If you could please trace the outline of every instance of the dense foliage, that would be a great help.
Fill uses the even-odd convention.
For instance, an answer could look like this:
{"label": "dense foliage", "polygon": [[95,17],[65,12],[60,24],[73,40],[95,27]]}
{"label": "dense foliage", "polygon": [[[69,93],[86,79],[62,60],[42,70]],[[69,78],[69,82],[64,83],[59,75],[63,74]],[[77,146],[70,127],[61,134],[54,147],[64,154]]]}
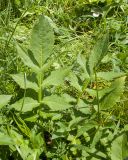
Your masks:
{"label": "dense foliage", "polygon": [[128,119],[127,115],[128,111],[128,55],[127,51],[128,47],[128,4],[127,0],[27,0],[1,0],[0,3],[0,95],[0,159],[3,160],[59,160],[59,159],[66,160],[128,160]]}

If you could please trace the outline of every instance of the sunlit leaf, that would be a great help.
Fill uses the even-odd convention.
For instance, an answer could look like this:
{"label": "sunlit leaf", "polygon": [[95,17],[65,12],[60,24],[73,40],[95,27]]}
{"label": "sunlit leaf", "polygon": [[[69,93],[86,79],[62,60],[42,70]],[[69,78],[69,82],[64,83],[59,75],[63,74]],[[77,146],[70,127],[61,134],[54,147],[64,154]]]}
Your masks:
{"label": "sunlit leaf", "polygon": [[12,74],[11,76],[18,85],[23,89],[28,89],[26,88],[35,89],[33,90],[38,91],[38,85],[34,82],[31,81],[26,78],[28,77],[25,77],[23,73],[18,73],[20,74]]}
{"label": "sunlit leaf", "polygon": [[114,79],[117,78],[121,77],[125,75],[125,73],[121,72],[116,72],[110,71],[112,72],[99,72],[97,73],[97,77],[101,78],[105,80],[108,80],[109,81]]}
{"label": "sunlit leaf", "polygon": [[87,65],[87,60],[85,56],[80,54],[79,54],[77,58],[77,61],[78,63],[81,67],[83,69],[85,78],[89,78],[88,70]]}
{"label": "sunlit leaf", "polygon": [[78,79],[76,75],[72,72],[72,74],[71,72],[68,78],[71,86],[75,87],[80,93],[82,90],[82,88],[78,82]]}
{"label": "sunlit leaf", "polygon": [[72,107],[73,106],[69,104],[64,97],[62,97],[55,95],[50,95],[52,96],[48,96],[43,99],[42,103],[43,103],[49,106],[51,110],[64,110]]}
{"label": "sunlit leaf", "polygon": [[13,145],[14,143],[11,137],[2,133],[0,133],[0,145]]}
{"label": "sunlit leaf", "polygon": [[65,76],[66,77],[69,73],[70,71],[71,70],[62,68],[55,71],[52,71],[50,75],[51,76],[49,76],[43,81],[43,85],[41,86],[45,87],[50,85],[54,85],[57,86],[63,84]]}
{"label": "sunlit leaf", "polygon": [[[100,100],[104,95],[107,95],[105,94],[109,93],[114,89],[110,87],[111,88],[107,87],[109,88],[106,87],[106,88],[98,90],[98,96]],[[89,95],[93,97],[96,97],[97,95],[97,90],[95,89],[91,89],[87,88],[86,90]]]}
{"label": "sunlit leaf", "polygon": [[10,95],[0,95],[0,110],[3,106],[7,105],[10,100],[12,96]]}
{"label": "sunlit leaf", "polygon": [[123,94],[125,81],[125,77],[123,77],[116,79],[111,85],[110,87],[112,90],[103,96],[100,101],[100,108],[101,110],[104,109],[112,108],[116,103],[118,101],[119,101],[121,95]]}
{"label": "sunlit leaf", "polygon": [[76,125],[78,125],[83,122],[84,119],[85,121],[85,118],[81,117],[76,117],[69,122],[69,126],[67,126],[71,129],[76,127]]}
{"label": "sunlit leaf", "polygon": [[102,129],[99,128],[95,134],[95,137],[94,135],[93,140],[90,146],[90,148],[95,148],[95,146],[100,140],[102,136]]}
{"label": "sunlit leaf", "polygon": [[35,64],[34,63],[30,57],[31,56],[27,54],[29,53],[24,49],[23,50],[23,46],[22,48],[19,44],[16,44],[16,46],[18,54],[25,65],[29,67],[34,71],[38,73],[39,71],[40,73],[40,68]]}
{"label": "sunlit leaf", "polygon": [[109,35],[107,34],[106,34],[101,37],[99,39],[96,43],[93,49],[92,48],[91,56],[90,54],[88,63],[90,74],[93,74],[94,68],[98,66],[101,61],[104,57],[105,55],[106,57],[108,46]]}
{"label": "sunlit leaf", "polygon": [[38,101],[35,100],[29,97],[27,97],[20,99],[20,100],[15,102],[15,103],[11,105],[11,108],[13,108],[18,111],[21,111],[22,108],[22,112],[26,112],[31,111],[35,108],[39,106],[39,105]]}
{"label": "sunlit leaf", "polygon": [[123,160],[128,157],[128,147],[127,140],[127,136],[125,133],[119,136],[115,139],[114,140],[112,143],[111,150],[111,160]]}
{"label": "sunlit leaf", "polygon": [[48,18],[44,17],[46,16],[41,15],[39,18],[38,24],[37,22],[33,28],[31,38],[30,45],[30,49],[32,52],[34,57],[38,63],[38,66],[39,64],[40,68],[42,68],[44,63],[48,57],[52,54],[54,42],[54,36],[53,29],[50,24]]}

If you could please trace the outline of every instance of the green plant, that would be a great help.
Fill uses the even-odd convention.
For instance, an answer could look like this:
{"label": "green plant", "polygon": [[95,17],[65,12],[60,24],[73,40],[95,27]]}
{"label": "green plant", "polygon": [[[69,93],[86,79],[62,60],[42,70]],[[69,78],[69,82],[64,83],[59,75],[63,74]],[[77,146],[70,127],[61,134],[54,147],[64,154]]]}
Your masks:
{"label": "green plant", "polygon": [[[83,159],[87,158],[96,157],[93,159],[110,159],[110,156],[114,160],[113,156],[118,155],[113,149],[113,145],[111,146],[111,142],[116,143],[117,140],[113,141],[116,135],[114,132],[116,124],[112,118],[111,120],[112,112],[117,109],[116,102],[118,102],[121,96],[124,91],[125,76],[126,74],[122,72],[118,72],[110,71],[104,72],[98,71],[102,61],[107,55],[108,42],[109,38],[108,34],[103,34],[99,39],[92,50],[91,55],[87,58],[80,54],[78,55],[77,62],[80,66],[82,70],[79,70],[79,74],[70,73],[68,80],[70,85],[77,90],[76,94],[74,98],[77,99],[73,102],[75,103],[73,111],[71,112],[71,116],[68,124],[64,121],[58,123],[58,129],[54,132],[53,138],[58,139],[66,136],[68,141],[70,142],[70,150],[73,156],[71,157],[83,157]],[[123,158],[127,157],[127,154],[122,155]],[[118,130],[116,134],[121,134]],[[119,156],[121,156],[121,152],[119,151]],[[110,131],[110,127],[111,128],[113,132]],[[121,146],[119,150],[123,150],[122,149]],[[126,146],[125,152],[128,148]],[[121,143],[125,146],[124,142]]]}
{"label": "green plant", "polygon": [[[69,68],[65,69],[65,68],[50,72],[48,72],[48,71],[50,67],[53,62],[54,56],[50,59],[50,56],[52,56],[52,52],[54,43],[54,35],[52,29],[48,20],[46,16],[40,16],[39,21],[34,27],[32,33],[30,45],[30,49],[26,50],[22,48],[19,44],[16,44],[19,57],[21,58],[25,65],[27,65],[31,70],[31,74],[27,77],[25,72],[23,75],[22,73],[15,74],[10,76],[18,83],[20,87],[24,89],[24,97],[18,101],[17,101],[8,108],[13,108],[21,114],[25,114],[27,112],[33,112],[37,115],[37,119],[39,122],[41,112],[45,112],[44,109],[49,109],[49,106],[52,111],[67,109],[73,106],[67,103],[70,102],[70,97],[66,100],[67,99],[63,96],[64,95],[60,96],[56,94],[49,95],[52,93],[48,92],[49,96],[46,96],[45,89],[49,86],[55,86],[60,85],[62,84],[64,79],[68,74],[70,70]],[[18,122],[14,115],[13,117],[15,122],[23,133],[28,137],[30,138],[31,135],[30,130],[26,125],[24,121],[20,118],[18,118]],[[34,98],[26,97],[26,89],[30,89],[34,90],[36,96]],[[47,151],[46,144],[43,131],[42,132],[42,136],[41,138],[43,147],[42,149],[45,153],[46,155]],[[1,102],[1,107],[7,104],[7,103],[11,97],[12,96],[7,96],[3,97],[4,95],[0,98],[4,98],[4,102],[2,104]],[[20,150],[16,150],[21,154],[23,159],[26,159],[29,155],[29,151],[25,158],[24,158],[21,151]],[[23,123],[24,126],[23,129],[19,123]],[[32,92],[31,93],[31,97],[34,96]],[[37,147],[40,148],[40,145]]]}
{"label": "green plant", "polygon": [[[37,11],[32,11],[32,15],[29,11],[22,17],[31,21],[36,14],[45,13],[50,16],[59,24],[61,23],[62,27],[56,27],[49,17],[45,16],[40,16],[38,21],[32,29],[29,48],[26,42],[20,41],[15,35],[21,31],[21,24],[19,24],[20,30],[16,30],[17,25],[7,40],[8,45],[4,54],[8,57],[5,53],[15,52],[15,48],[12,47],[14,42],[17,50],[17,54],[14,58],[14,62],[18,69],[12,68],[10,73],[2,68],[0,70],[1,77],[7,74],[9,78],[6,92],[4,89],[7,83],[1,81],[0,110],[1,108],[0,118],[1,122],[0,131],[0,157],[2,160],[11,158],[16,159],[30,160],[47,159],[61,159],[65,160],[80,159],[94,160],[101,159],[123,160],[128,156],[127,152],[128,148],[127,143],[127,121],[126,114],[127,110],[125,97],[127,97],[127,88],[125,86],[127,67],[125,63],[127,59],[125,45],[118,35],[124,25],[120,24],[117,28],[111,25],[111,21],[117,24],[122,19],[118,14],[122,14],[121,8],[125,9],[124,2],[118,3],[107,1],[90,1],[85,3],[80,0],[73,2],[69,0],[61,2],[58,0],[55,4],[48,0],[44,2],[40,1],[35,1],[39,4],[33,4],[33,8]],[[100,9],[100,17],[96,19],[92,15],[88,16],[93,8]],[[102,32],[98,38],[96,36],[96,42],[94,46],[91,50],[92,44],[91,37],[98,34],[102,29]],[[111,12],[111,8],[119,19],[116,21]],[[12,41],[12,37],[17,39],[23,45],[17,43],[16,41]],[[4,55],[2,58],[2,66],[6,67],[4,61]],[[5,155],[2,154],[2,147],[6,149]],[[20,68],[19,63],[21,61],[25,64]],[[90,31],[82,35],[77,35],[82,33],[87,30]],[[107,26],[110,33],[105,33]],[[87,51],[84,50],[85,43],[87,46]],[[9,94],[13,92],[13,95],[4,95],[4,93]],[[92,26],[88,28],[87,22]],[[80,18],[80,22],[77,22],[77,18]],[[100,21],[100,27],[96,24]],[[88,43],[83,42],[89,39]],[[5,63],[8,65],[8,58]],[[27,22],[23,19],[22,23]],[[126,28],[123,34],[126,33]],[[90,49],[92,54],[89,54]],[[4,29],[1,27],[3,33]],[[18,22],[22,19],[20,18]]]}

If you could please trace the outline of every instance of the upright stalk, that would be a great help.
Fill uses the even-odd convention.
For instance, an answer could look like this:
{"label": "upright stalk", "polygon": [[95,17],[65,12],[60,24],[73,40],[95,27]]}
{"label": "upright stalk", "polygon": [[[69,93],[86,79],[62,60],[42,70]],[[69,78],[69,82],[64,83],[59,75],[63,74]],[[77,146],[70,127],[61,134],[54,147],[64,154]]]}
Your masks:
{"label": "upright stalk", "polygon": [[[38,74],[38,86],[39,86],[39,90],[38,90],[38,102],[39,102],[40,106],[41,107],[41,102],[43,97],[43,92],[42,91],[43,74],[41,73]],[[47,147],[46,146],[45,138],[44,138],[44,131],[42,129],[43,145],[44,145],[44,153],[45,153],[45,156],[47,154]],[[38,111],[38,114],[39,114],[39,111]],[[40,110],[40,109],[39,109]]]}
{"label": "upright stalk", "polygon": [[97,77],[96,66],[94,69],[95,78],[96,84],[96,96],[98,109],[98,119],[100,125],[100,108],[99,99],[98,86],[98,82]]}
{"label": "upright stalk", "polygon": [[20,113],[21,114],[23,108],[26,95],[26,73],[24,73],[24,89],[25,87],[24,93],[23,100],[21,108]]}
{"label": "upright stalk", "polygon": [[38,77],[38,84],[39,88],[38,93],[38,101],[41,105],[42,97],[42,83],[43,79],[42,74],[39,74]]}

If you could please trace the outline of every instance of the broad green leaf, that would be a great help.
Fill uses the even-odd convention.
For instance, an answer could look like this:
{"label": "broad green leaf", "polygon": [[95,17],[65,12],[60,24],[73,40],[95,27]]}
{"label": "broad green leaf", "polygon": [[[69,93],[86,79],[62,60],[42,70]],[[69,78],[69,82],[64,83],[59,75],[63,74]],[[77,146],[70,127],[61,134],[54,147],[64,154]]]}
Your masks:
{"label": "broad green leaf", "polygon": [[48,21],[51,26],[54,30],[54,32],[59,34],[59,29],[56,24],[52,21],[52,19],[45,15],[45,17]]}
{"label": "broad green leaf", "polygon": [[85,121],[85,118],[81,117],[76,117],[74,118],[69,122],[69,126],[67,127],[70,129],[72,129],[76,127],[76,125],[79,125],[81,121],[82,123],[84,119]]}
{"label": "broad green leaf", "polygon": [[52,119],[52,121],[57,121],[58,119],[58,122],[61,118],[62,120],[63,115],[60,113],[55,113],[57,114],[53,114]]}
{"label": "broad green leaf", "polygon": [[82,158],[83,156],[82,160],[86,160],[89,155],[87,151],[84,149],[82,149]]}
{"label": "broad green leaf", "polygon": [[55,95],[50,95],[52,96],[48,96],[43,99],[42,103],[46,104],[47,105],[52,109],[50,110],[64,110],[72,107],[73,106],[69,104],[64,97],[62,97]]}
{"label": "broad green leaf", "polygon": [[24,160],[40,160],[40,153],[41,155],[40,151],[41,153],[40,148],[37,149],[33,150],[32,151],[31,155],[29,152],[27,159]]}
{"label": "broad green leaf", "polygon": [[32,114],[27,116],[29,117],[25,117],[24,120],[30,122],[36,122],[38,118],[38,115],[36,114],[34,115],[31,113]]}
{"label": "broad green leaf", "polygon": [[41,134],[41,133],[36,134],[34,130],[32,130],[30,136],[30,140],[32,144],[33,148],[36,148],[34,149],[42,147],[42,144],[44,144],[43,138]]}
{"label": "broad green leaf", "polygon": [[76,99],[73,97],[72,97],[69,95],[65,93],[66,94],[61,95],[62,98],[63,96],[68,103],[72,102],[76,102]]}
{"label": "broad green leaf", "polygon": [[13,140],[16,145],[20,145],[22,143],[23,137],[23,136],[15,131],[15,129],[10,128],[9,132],[10,136]]}
{"label": "broad green leaf", "polygon": [[12,74],[11,76],[16,83],[23,89],[28,89],[26,88],[35,89],[33,90],[38,91],[38,85],[34,82],[31,81],[26,78],[28,77],[25,77],[23,73],[18,73],[20,74]]}
{"label": "broad green leaf", "polygon": [[2,133],[0,133],[0,145],[13,145],[14,143],[11,137]]}
{"label": "broad green leaf", "polygon": [[[68,130],[68,124],[66,122],[62,121],[58,121],[59,122],[56,122],[57,127],[58,125],[58,129],[54,132],[57,132],[55,134],[59,133],[60,132],[62,134],[71,130]],[[59,135],[62,136],[64,135]]]}
{"label": "broad green leaf", "polygon": [[[32,156],[33,151],[32,150],[26,142],[23,142],[26,140],[23,140],[21,144],[19,145],[21,146],[17,146],[16,150],[17,148],[18,151],[23,160],[28,160],[28,158],[31,154]],[[30,160],[30,159],[29,158],[29,160]],[[31,158],[31,160],[32,160],[32,159]]]}
{"label": "broad green leaf", "polygon": [[10,100],[12,96],[10,95],[0,95],[0,110],[3,106],[7,105]]}
{"label": "broad green leaf", "polygon": [[90,122],[84,123],[84,126],[77,126],[79,127],[77,131],[77,137],[79,137],[85,133],[87,131],[95,127],[97,124],[94,124],[94,122],[90,123],[92,122]]}
{"label": "broad green leaf", "polygon": [[15,146],[17,151],[22,158],[23,160],[27,160],[27,157],[33,153],[33,152],[29,145],[28,146],[29,142],[29,141],[23,138],[23,135],[21,135],[14,130],[10,130],[10,135],[15,143]]}
{"label": "broad green leaf", "polygon": [[94,135],[93,140],[90,146],[90,148],[95,148],[95,146],[100,140],[102,136],[102,129],[99,128],[95,134],[95,137]]}
{"label": "broad green leaf", "polygon": [[50,85],[54,85],[57,86],[63,84],[64,80],[65,77],[69,74],[70,70],[68,69],[64,69],[62,68],[55,71],[52,71],[50,75],[50,76],[47,77],[43,82],[42,86],[45,87]]}
{"label": "broad green leaf", "polygon": [[114,140],[112,143],[111,148],[111,160],[124,160],[127,156],[128,158],[128,142],[127,144],[128,141],[127,136],[125,133],[121,135],[115,139]]}
{"label": "broad green leaf", "polygon": [[99,72],[97,73],[97,77],[101,78],[108,81],[113,80],[113,79],[121,77],[125,75],[125,73],[120,72],[116,72],[110,71],[112,72]]}
{"label": "broad green leaf", "polygon": [[[108,93],[109,93],[114,89],[112,88],[103,88],[105,89],[98,90],[98,94],[100,100],[104,95],[106,95]],[[92,89],[88,88],[86,90],[89,95],[93,97],[96,97],[97,95],[97,90],[96,89]]]}
{"label": "broad green leaf", "polygon": [[[87,148],[88,153],[91,155],[91,159],[89,160],[103,160],[103,159],[107,160],[107,158],[106,154],[100,151],[99,152],[99,148],[98,150],[95,148],[91,148],[90,146],[90,149]],[[101,137],[96,137],[99,138]]]}
{"label": "broad green leaf", "polygon": [[104,57],[104,55],[105,57],[107,52],[108,46],[109,36],[110,35],[106,34],[101,37],[99,39],[95,45],[93,49],[89,58],[88,64],[91,76],[93,74],[94,68],[98,66],[101,61]]}
{"label": "broad green leaf", "polygon": [[84,56],[80,54],[79,54],[77,58],[77,61],[78,63],[81,67],[83,69],[85,78],[89,78],[89,76],[87,66],[87,60],[85,58],[85,56]]}
{"label": "broad green leaf", "polygon": [[88,103],[81,99],[80,98],[77,104],[77,109],[84,114],[90,114],[91,112],[90,108],[88,104]]}
{"label": "broad green leaf", "polygon": [[44,17],[46,16],[43,16],[43,15],[39,17],[39,22],[35,24],[35,26],[33,28],[31,38],[30,45],[30,49],[32,52],[34,57],[38,63],[38,65],[39,65],[41,69],[44,63],[47,59],[52,54],[54,42],[54,35],[53,30],[49,22],[48,18]]}
{"label": "broad green leaf", "polygon": [[125,77],[122,77],[117,79],[111,84],[110,88],[113,89],[108,93],[103,96],[100,101],[100,108],[101,110],[104,109],[102,110],[106,109],[111,108],[115,105],[117,101],[119,101],[121,95],[123,94],[125,81]]}
{"label": "broad green leaf", "polygon": [[30,53],[28,56],[28,52],[24,49],[18,44],[16,44],[16,46],[18,54],[25,65],[29,67],[34,71],[37,73],[41,72],[40,71],[40,67],[39,69],[38,65],[34,64],[34,60],[33,62],[31,58],[30,59],[31,55]]}
{"label": "broad green leaf", "polygon": [[11,105],[11,108],[13,108],[18,111],[21,111],[22,108],[22,112],[26,112],[31,111],[35,108],[39,106],[39,105],[38,101],[35,100],[29,97],[27,97],[20,99],[20,100],[15,102],[15,103]]}
{"label": "broad green leaf", "polygon": [[107,158],[106,154],[100,151],[95,150],[95,152],[94,150],[92,154],[90,154],[92,158],[89,160],[100,160],[104,159],[107,160]]}
{"label": "broad green leaf", "polygon": [[72,72],[72,74],[71,72],[69,76],[68,77],[69,81],[71,85],[72,86],[76,88],[79,92],[82,92],[82,88],[78,82],[78,79],[76,75]]}

